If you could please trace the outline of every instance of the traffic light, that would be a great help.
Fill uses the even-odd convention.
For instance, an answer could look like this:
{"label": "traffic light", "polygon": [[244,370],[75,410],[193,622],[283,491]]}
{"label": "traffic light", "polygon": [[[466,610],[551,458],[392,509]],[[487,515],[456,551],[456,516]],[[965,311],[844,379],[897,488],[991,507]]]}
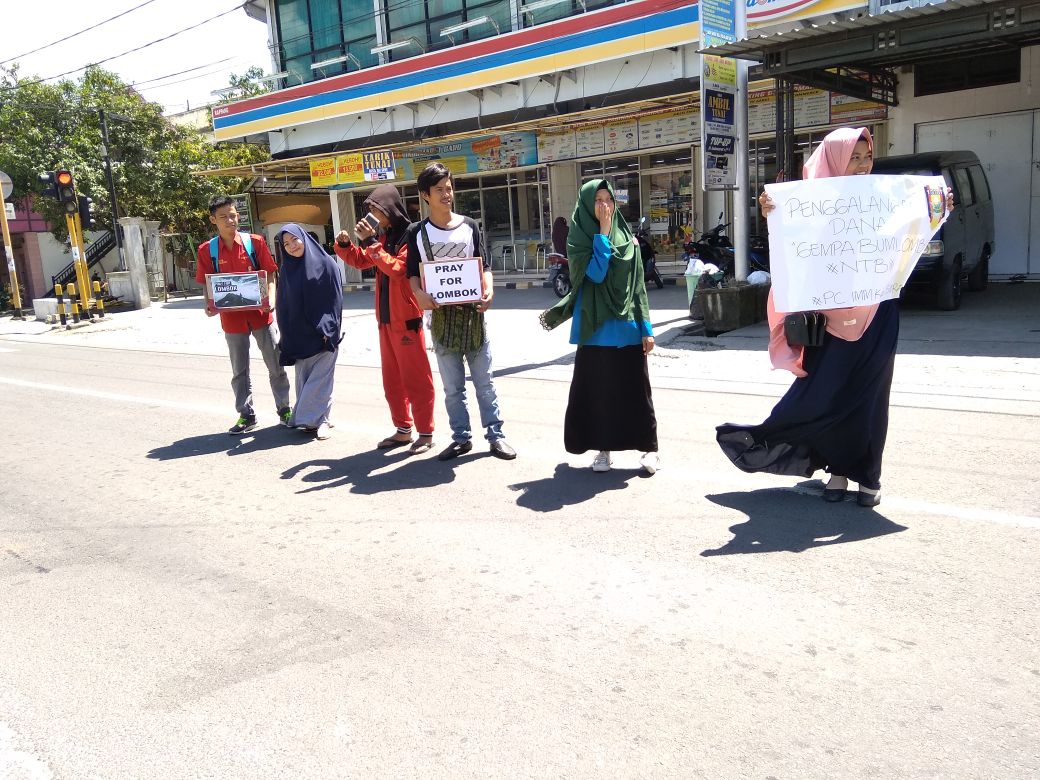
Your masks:
{"label": "traffic light", "polygon": [[79,211],[79,207],[72,172],[65,170],[60,170],[55,172],[54,176],[58,192],[57,196],[66,213],[71,216]]}
{"label": "traffic light", "polygon": [[58,189],[54,172],[47,171],[39,174],[38,178],[40,182],[46,185],[41,194],[45,197],[53,198],[59,201]]}
{"label": "traffic light", "polygon": [[81,222],[81,226],[83,230],[94,230],[98,227],[92,198],[82,195],[78,195],[78,210]]}

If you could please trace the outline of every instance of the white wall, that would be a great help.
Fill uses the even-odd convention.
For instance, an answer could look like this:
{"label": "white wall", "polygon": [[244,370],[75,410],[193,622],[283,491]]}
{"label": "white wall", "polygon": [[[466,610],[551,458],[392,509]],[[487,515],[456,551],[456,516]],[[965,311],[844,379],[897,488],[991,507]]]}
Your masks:
{"label": "white wall", "polygon": [[884,156],[914,153],[915,127],[917,123],[1036,109],[1040,104],[1040,45],[1021,50],[1021,80],[1017,83],[914,98],[914,83],[912,74],[901,74],[898,92],[899,105],[891,110],[888,126],[888,149]]}

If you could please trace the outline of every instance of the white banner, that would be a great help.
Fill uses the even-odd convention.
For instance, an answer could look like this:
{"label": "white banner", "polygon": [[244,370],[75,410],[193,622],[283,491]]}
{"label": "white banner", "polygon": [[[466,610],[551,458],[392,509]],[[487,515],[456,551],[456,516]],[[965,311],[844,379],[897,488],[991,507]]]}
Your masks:
{"label": "white banner", "polygon": [[775,206],[768,219],[773,301],[778,312],[830,309],[872,304],[897,297],[932,237],[947,218],[946,204],[947,186],[942,176],[873,175],[837,177],[764,185]]}
{"label": "white banner", "polygon": [[483,293],[483,260],[478,258],[454,258],[442,261],[422,262],[420,267],[423,289],[435,299],[438,304],[469,303],[481,300]]}

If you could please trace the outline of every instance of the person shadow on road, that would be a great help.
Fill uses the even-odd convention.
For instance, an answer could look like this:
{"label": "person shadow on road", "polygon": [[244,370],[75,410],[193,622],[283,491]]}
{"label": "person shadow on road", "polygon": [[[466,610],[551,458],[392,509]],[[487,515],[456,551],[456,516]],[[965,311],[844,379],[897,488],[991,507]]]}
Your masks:
{"label": "person shadow on road", "polygon": [[906,530],[905,526],[894,523],[874,510],[867,510],[849,501],[833,504],[825,504],[810,496],[782,488],[770,488],[753,491],[708,495],[707,499],[720,506],[746,513],[748,521],[729,527],[734,537],[719,548],[705,550],[699,554],[704,557],[735,554],[779,552],[803,552],[812,548],[861,541]]}
{"label": "person shadow on road", "polygon": [[559,510],[566,506],[580,504],[608,491],[625,489],[629,479],[647,476],[641,469],[614,469],[604,473],[594,473],[588,467],[576,468],[566,463],[559,463],[552,477],[509,485],[510,489],[519,493],[516,505],[538,512],[549,512]]}
{"label": "person shadow on road", "polygon": [[[280,477],[284,480],[297,480],[309,486],[296,491],[301,494],[336,488],[349,487],[352,494],[371,495],[405,489],[417,489],[450,483],[456,478],[453,465],[433,460],[410,458],[406,450],[388,454],[383,451],[367,451],[342,458],[317,459],[305,461],[284,471]],[[390,470],[378,471],[394,464],[401,464]]]}

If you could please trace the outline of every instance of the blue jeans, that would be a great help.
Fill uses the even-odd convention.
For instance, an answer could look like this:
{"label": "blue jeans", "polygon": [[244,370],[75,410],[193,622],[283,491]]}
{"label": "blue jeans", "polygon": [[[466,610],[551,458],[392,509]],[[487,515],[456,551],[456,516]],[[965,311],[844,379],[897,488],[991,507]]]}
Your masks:
{"label": "blue jeans", "polygon": [[445,397],[445,404],[453,441],[461,443],[472,439],[470,417],[466,401],[465,364],[468,363],[480,413],[481,423],[486,430],[485,438],[490,442],[504,438],[497,396],[492,377],[492,365],[489,340],[485,339],[481,347],[465,354],[446,350],[435,342],[435,352],[442,380]]}

